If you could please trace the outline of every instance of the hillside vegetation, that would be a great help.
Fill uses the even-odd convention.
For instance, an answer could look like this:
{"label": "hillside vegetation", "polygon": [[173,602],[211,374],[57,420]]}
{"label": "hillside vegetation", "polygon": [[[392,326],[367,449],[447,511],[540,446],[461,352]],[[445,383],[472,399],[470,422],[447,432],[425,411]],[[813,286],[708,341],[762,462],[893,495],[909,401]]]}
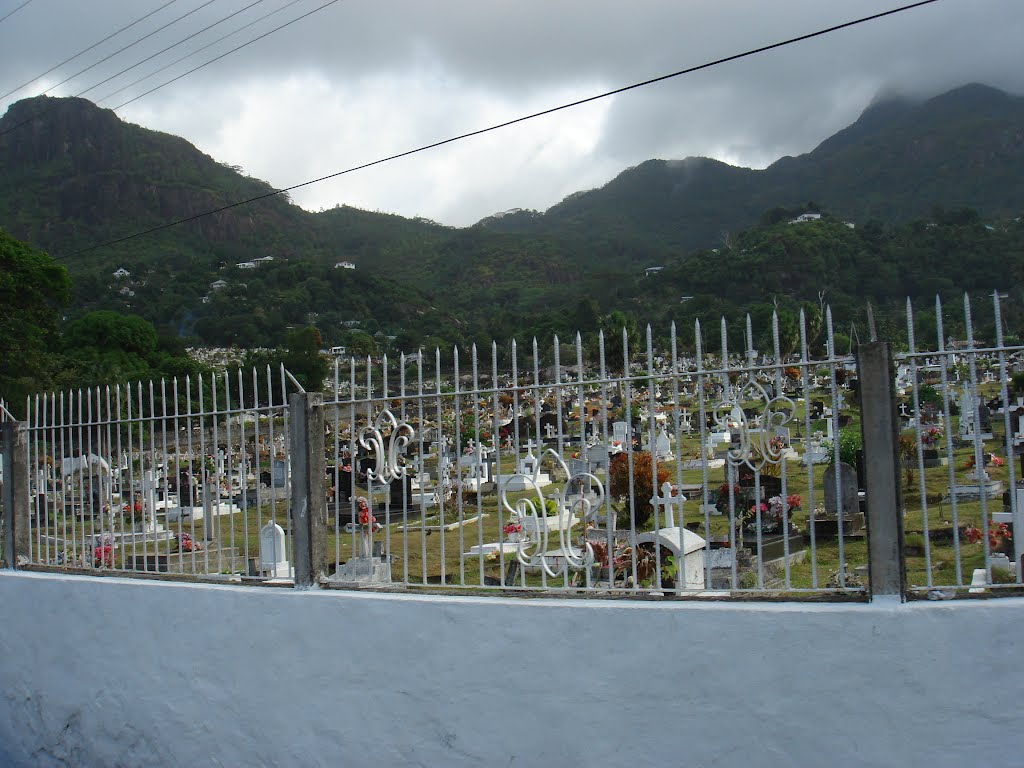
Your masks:
{"label": "hillside vegetation", "polygon": [[[689,323],[695,318],[758,316],[777,305],[788,328],[800,307],[819,313],[823,302],[831,303],[847,333],[869,300],[879,308],[882,322],[894,322],[907,294],[923,298],[999,288],[1016,300],[1022,262],[1020,217],[1024,190],[1024,99],[973,84],[918,104],[890,100],[869,107],[859,120],[804,156],[782,159],[763,171],[735,168],[710,159],[652,160],[624,172],[600,189],[577,193],[544,213],[517,210],[464,229],[343,206],[310,214],[278,194],[107,247],[91,246],[271,192],[271,187],[201,153],[183,139],[132,125],[82,99],[31,98],[11,106],[0,122],[0,225],[14,237],[59,258],[72,280],[68,320],[99,309],[138,315],[153,324],[161,337],[244,347],[282,345],[292,331],[314,324],[326,344],[368,344],[409,351],[419,345],[446,345],[612,328],[615,319]],[[789,219],[809,209],[826,213],[820,221],[789,225]],[[643,277],[648,266],[664,266],[660,274]],[[252,270],[237,265],[262,258]]]}

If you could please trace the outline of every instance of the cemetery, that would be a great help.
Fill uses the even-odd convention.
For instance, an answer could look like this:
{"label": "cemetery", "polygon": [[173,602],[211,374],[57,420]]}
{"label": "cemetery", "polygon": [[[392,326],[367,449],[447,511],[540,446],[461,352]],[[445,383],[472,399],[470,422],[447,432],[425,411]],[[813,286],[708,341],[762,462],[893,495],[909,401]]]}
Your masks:
{"label": "cemetery", "polygon": [[[830,366],[747,354],[701,375],[695,358],[653,357],[634,377],[609,381],[581,365],[573,379],[540,383],[537,377],[506,375],[485,383],[439,377],[432,395],[404,390],[384,397],[356,384],[323,405],[323,477],[316,487],[326,507],[326,586],[402,588],[720,595],[746,591],[794,596],[817,592],[862,594],[868,579],[863,463],[856,373],[852,363]],[[76,436],[51,427],[38,430],[32,460],[32,561],[41,566],[95,570],[183,573],[256,582],[293,579],[292,448],[283,401],[148,433],[130,419],[116,431],[86,428],[87,449],[59,459],[62,437],[70,444]],[[1014,454],[1024,440],[1024,394],[1005,409],[992,355],[978,355],[979,383],[943,383],[934,360],[899,368],[896,379],[908,578],[911,587],[927,591],[936,584],[970,585],[981,568],[995,582],[1016,580],[1010,492],[1020,474]],[[999,548],[1008,551],[1008,567],[972,531],[986,531],[1006,524]],[[949,394],[935,402],[936,385]]]}

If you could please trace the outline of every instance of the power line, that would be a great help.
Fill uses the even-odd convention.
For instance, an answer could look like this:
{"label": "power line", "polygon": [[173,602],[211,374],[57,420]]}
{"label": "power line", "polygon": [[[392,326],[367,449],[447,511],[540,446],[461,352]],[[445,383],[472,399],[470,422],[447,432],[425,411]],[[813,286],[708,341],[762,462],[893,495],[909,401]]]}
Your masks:
{"label": "power line", "polygon": [[147,39],[200,10],[212,4],[215,0],[207,0],[206,2],[132,42],[94,63],[82,70],[66,78],[59,83],[44,91],[41,95],[45,95],[51,91],[116,56],[128,49]]}
{"label": "power line", "polygon": [[33,0],[26,0],[2,17],[0,17],[0,23],[1,23],[14,14],[29,4]]}
{"label": "power line", "polygon": [[[340,0],[328,0],[330,1],[298,17],[240,45],[198,66],[139,95],[111,109],[115,110],[119,109],[147,95],[189,75],[200,69],[225,57],[236,51],[262,39],[277,31],[313,14],[339,1]],[[66,79],[44,92],[47,93],[60,85],[90,69],[98,64],[103,62],[161,30],[180,20],[186,16],[216,1],[217,0],[209,0],[205,4],[169,23],[142,38],[112,54],[99,62]],[[12,132],[17,129],[34,121],[56,109],[54,106],[45,109],[1,132],[0,137]],[[124,70],[96,85],[100,85],[121,74],[128,71],[139,64],[143,63],[153,57],[152,56]],[[93,86],[74,95],[79,96],[97,86]],[[246,7],[246,9],[256,4],[255,2]],[[229,18],[239,12],[236,12],[225,18]],[[282,8],[286,8],[294,3],[290,3]],[[171,46],[167,49],[163,49],[166,51],[175,46]],[[262,0],[257,0],[257,2],[262,2]],[[212,24],[211,27],[217,24]],[[194,37],[195,35],[189,36]]]}
{"label": "power line", "polygon": [[270,17],[279,13],[296,4],[302,0],[291,0],[287,4],[267,13],[235,30],[225,34],[204,46],[163,66],[125,86],[98,99],[97,103],[105,101],[122,92],[166,70],[187,59],[197,55],[220,42],[261,22]]}
{"label": "power line", "polygon": [[217,61],[288,26],[340,1],[338,0],[329,0],[322,5],[234,48],[157,86],[122,103],[112,109],[117,110],[140,99]]}
{"label": "power line", "polygon": [[86,89],[74,95],[78,97],[102,85],[176,47],[190,40],[220,24],[236,16],[265,1],[266,0],[255,0],[248,5],[195,32],[167,47],[145,58]]}
{"label": "power line", "polygon": [[39,80],[55,70],[92,50],[98,46],[155,14],[178,0],[170,0],[153,11],[123,27],[99,41],[86,48],[49,69],[45,72],[33,78],[14,89],[0,96],[0,100],[4,99],[9,96]]}
{"label": "power line", "polygon": [[674,78],[783,47],[882,18],[935,3],[939,0],[921,0],[917,2],[760,47],[598,94],[432,143],[355,166],[324,176],[226,205],[85,248],[65,255],[52,257],[56,260],[62,260],[131,240],[237,207],[245,205],[344,175],[513,125]]}

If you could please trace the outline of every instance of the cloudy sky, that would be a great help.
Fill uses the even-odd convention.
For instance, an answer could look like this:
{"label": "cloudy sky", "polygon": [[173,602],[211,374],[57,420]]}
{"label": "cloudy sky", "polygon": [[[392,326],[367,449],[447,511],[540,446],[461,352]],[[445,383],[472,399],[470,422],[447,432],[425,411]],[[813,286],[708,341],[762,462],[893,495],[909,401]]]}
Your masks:
{"label": "cloudy sky", "polygon": [[[338,0],[279,31],[116,111],[124,120],[182,136],[213,157],[281,188],[513,118],[903,5],[879,0],[515,0]],[[926,97],[969,82],[982,82],[1024,95],[1024,3],[1020,0],[939,0],[931,5],[598,101],[294,191],[293,200],[311,211],[346,204],[463,226],[508,208],[546,209],[572,192],[602,185],[624,169],[648,159],[703,155],[750,167],[763,167],[784,155],[803,153],[851,121],[881,92]],[[0,100],[0,107],[51,88],[50,95],[79,95],[111,108],[325,3],[317,0],[172,0],[110,0],[32,0],[0,23],[0,91],[12,90],[151,11],[161,10],[107,42]],[[104,80],[238,10],[237,15],[101,85]],[[61,85],[52,86],[171,21],[170,26]],[[131,83],[251,22],[256,23],[141,82]],[[0,19],[25,1],[0,0]]]}

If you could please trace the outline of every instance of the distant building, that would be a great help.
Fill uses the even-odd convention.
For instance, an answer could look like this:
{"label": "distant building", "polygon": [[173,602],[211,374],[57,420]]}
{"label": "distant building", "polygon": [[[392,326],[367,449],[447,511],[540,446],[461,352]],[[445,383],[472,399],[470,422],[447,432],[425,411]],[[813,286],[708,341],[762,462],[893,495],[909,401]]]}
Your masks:
{"label": "distant building", "polygon": [[789,221],[790,224],[800,223],[818,220],[822,217],[820,213],[803,213],[794,219]]}
{"label": "distant building", "polygon": [[334,267],[336,269],[340,268],[345,269],[356,269],[356,265],[349,261],[340,261],[335,264]]}
{"label": "distant building", "polygon": [[274,260],[274,256],[265,256],[261,257],[252,260],[257,263],[270,262]]}
{"label": "distant building", "polygon": [[211,290],[218,291],[224,289],[228,285],[227,281],[222,279],[218,279],[210,284]]}
{"label": "distant building", "polygon": [[653,266],[645,269],[645,276],[650,276],[659,272],[665,268],[662,266]]}
{"label": "distant building", "polygon": [[258,264],[254,261],[247,261],[236,264],[237,268],[242,269],[256,269]]}
{"label": "distant building", "polygon": [[121,279],[130,276],[130,272],[122,267],[112,273],[115,279]]}

